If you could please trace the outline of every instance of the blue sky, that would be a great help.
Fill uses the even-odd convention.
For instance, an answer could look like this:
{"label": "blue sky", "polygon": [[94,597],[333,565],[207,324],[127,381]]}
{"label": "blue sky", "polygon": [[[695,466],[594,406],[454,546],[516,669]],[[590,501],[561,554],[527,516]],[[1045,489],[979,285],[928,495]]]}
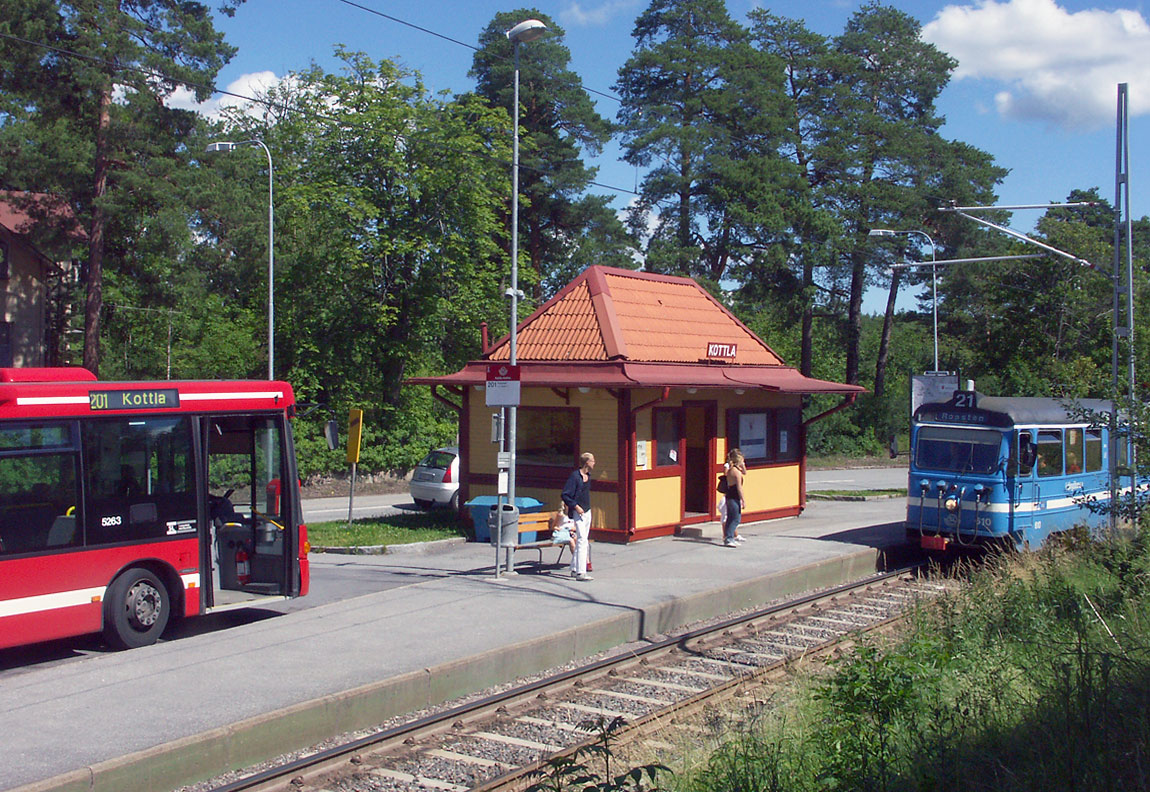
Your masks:
{"label": "blue sky", "polygon": [[[1097,187],[1108,200],[1114,200],[1117,83],[1130,85],[1131,200],[1135,218],[1150,214],[1150,171],[1145,158],[1150,147],[1150,16],[1142,3],[1126,0],[1103,5],[1077,0],[961,0],[950,4],[933,0],[894,0],[890,3],[922,22],[924,38],[958,59],[959,66],[938,105],[947,121],[942,134],[990,152],[1010,173],[999,190],[1000,204],[1033,204],[1064,200],[1070,189]],[[535,6],[564,26],[572,67],[587,88],[612,94],[618,71],[633,50],[632,24],[650,0],[561,0],[530,5],[470,0],[355,0],[355,5],[335,0],[246,0],[233,18],[219,17],[218,26],[239,52],[216,81],[219,86],[245,96],[314,62],[334,70],[333,48],[340,43],[377,59],[388,58],[420,72],[430,90],[460,92],[474,87],[467,75],[474,50],[371,12],[375,11],[470,45],[497,12]],[[763,6],[775,14],[804,20],[812,30],[835,36],[861,4],[855,0],[782,0],[772,3],[726,0],[731,17],[744,22],[750,9]],[[639,173],[618,159],[619,149],[611,146],[598,161],[598,182],[633,190]],[[1023,231],[1031,228],[1038,212],[1018,212],[1012,224]],[[614,118],[618,103],[592,94],[602,115]],[[627,205],[627,193],[614,193],[617,209]]]}

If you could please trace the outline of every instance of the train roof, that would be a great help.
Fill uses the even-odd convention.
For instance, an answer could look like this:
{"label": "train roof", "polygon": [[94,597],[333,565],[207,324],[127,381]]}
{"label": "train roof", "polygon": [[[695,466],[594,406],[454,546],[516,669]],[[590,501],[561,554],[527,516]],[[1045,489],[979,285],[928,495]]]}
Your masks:
{"label": "train roof", "polygon": [[[935,421],[953,423],[994,425],[999,426],[1088,423],[1083,413],[1110,413],[1113,405],[1112,401],[1099,399],[1060,399],[1036,397],[1004,397],[990,396],[968,391],[958,391],[949,402],[934,402],[921,405],[914,413],[915,421]],[[988,413],[991,420],[973,420],[977,417]],[[973,396],[973,406],[969,402],[969,396]]]}

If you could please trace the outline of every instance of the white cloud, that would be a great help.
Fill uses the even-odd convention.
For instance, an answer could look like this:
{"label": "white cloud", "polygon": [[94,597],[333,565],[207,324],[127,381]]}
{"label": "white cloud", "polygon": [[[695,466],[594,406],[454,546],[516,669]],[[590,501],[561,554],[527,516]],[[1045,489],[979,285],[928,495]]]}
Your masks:
{"label": "white cloud", "polygon": [[[193,110],[209,118],[215,119],[219,117],[223,110],[234,107],[243,109],[253,105],[252,99],[263,97],[283,80],[270,71],[262,71],[242,75],[225,87],[226,93],[217,93],[203,103],[196,102],[192,90],[180,87],[165,102],[171,108]],[[250,112],[259,115],[262,111],[261,105],[255,105]]]}
{"label": "white cloud", "polygon": [[1019,120],[1040,120],[1065,129],[1095,129],[1114,123],[1118,83],[1129,83],[1130,115],[1150,113],[1150,26],[1139,12],[1127,9],[1069,12],[1052,0],[978,0],[972,5],[948,5],[923,28],[922,37],[960,61],[954,79],[987,79],[1007,84],[993,99],[1000,115]]}
{"label": "white cloud", "polygon": [[639,0],[608,0],[593,8],[585,8],[580,2],[573,2],[559,14],[560,22],[569,27],[602,27],[614,20],[618,16],[627,14],[639,5]]}

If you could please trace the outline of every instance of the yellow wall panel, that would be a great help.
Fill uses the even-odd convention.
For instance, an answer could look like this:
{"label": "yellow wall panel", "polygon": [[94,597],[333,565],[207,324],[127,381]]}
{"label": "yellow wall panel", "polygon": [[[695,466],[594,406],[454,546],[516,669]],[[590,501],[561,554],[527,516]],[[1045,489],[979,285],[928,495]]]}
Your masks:
{"label": "yellow wall panel", "polygon": [[744,498],[746,503],[744,511],[751,512],[797,506],[799,501],[799,465],[748,470],[744,483]]}
{"label": "yellow wall panel", "polygon": [[681,517],[681,478],[676,476],[667,478],[643,479],[636,482],[636,529],[678,523]]}

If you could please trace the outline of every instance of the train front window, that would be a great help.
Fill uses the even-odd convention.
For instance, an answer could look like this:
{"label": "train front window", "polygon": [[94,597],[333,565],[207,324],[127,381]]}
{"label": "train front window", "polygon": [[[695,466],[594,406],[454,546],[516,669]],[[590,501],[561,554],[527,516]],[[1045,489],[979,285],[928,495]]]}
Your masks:
{"label": "train front window", "polygon": [[915,465],[921,469],[959,473],[990,474],[998,469],[1002,437],[999,432],[977,429],[927,426],[919,430],[915,452]]}

